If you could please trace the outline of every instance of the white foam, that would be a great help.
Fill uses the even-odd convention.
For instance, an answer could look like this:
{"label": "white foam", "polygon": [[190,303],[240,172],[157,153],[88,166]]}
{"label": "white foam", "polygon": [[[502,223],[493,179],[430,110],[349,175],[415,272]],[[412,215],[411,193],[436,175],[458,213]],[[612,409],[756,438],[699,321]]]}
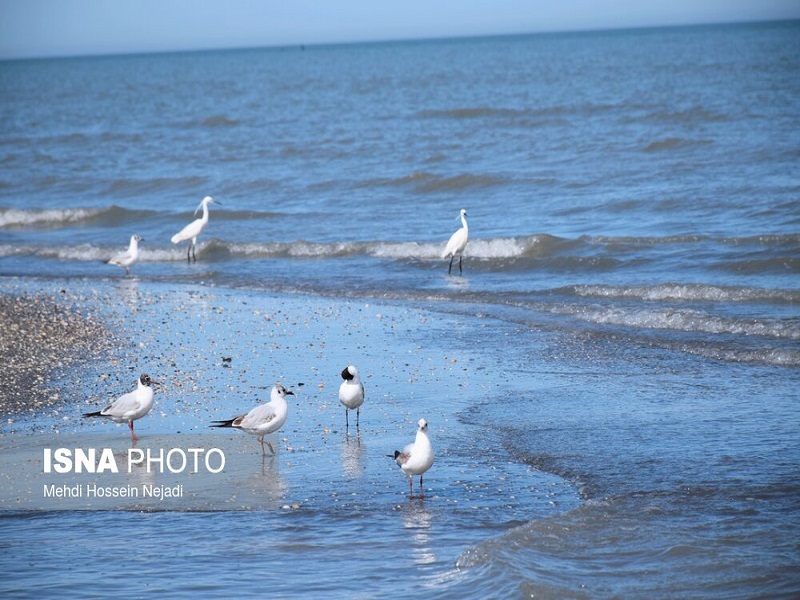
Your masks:
{"label": "white foam", "polygon": [[653,286],[618,286],[586,285],[574,286],[576,295],[590,297],[621,298],[628,298],[652,301],[680,301],[728,303],[733,302],[749,302],[762,300],[775,300],[791,302],[800,301],[800,292],[789,290],[767,290],[759,288],[714,286],[698,284],[686,284],[669,283]]}
{"label": "white foam", "polygon": [[632,309],[613,307],[574,307],[552,309],[556,312],[572,315],[583,320],[595,323],[649,329],[655,329],[716,334],[726,334],[768,337],[793,340],[800,339],[800,328],[799,324],[772,319],[742,318],[728,318],[710,314],[703,311],[684,309]]}
{"label": "white foam", "polygon": [[14,208],[0,209],[0,228],[20,227],[31,226],[53,225],[78,222],[97,215],[102,211],[95,209],[41,209],[25,210]]}

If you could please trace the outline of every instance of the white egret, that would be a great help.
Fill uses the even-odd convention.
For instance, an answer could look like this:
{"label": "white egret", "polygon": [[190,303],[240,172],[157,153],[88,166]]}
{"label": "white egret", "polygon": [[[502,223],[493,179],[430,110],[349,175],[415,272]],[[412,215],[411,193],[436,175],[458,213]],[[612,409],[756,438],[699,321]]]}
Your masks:
{"label": "white egret", "polygon": [[134,432],[134,421],[139,419],[149,413],[154,403],[154,391],[151,385],[159,383],[146,374],[142,374],[138,380],[137,389],[118,398],[105,408],[100,411],[88,413],[84,413],[83,417],[103,417],[108,418],[118,423],[127,422],[130,430],[133,443],[139,439]]}
{"label": "white egret", "polygon": [[[271,390],[270,401],[254,408],[247,413],[228,420],[216,421],[211,427],[233,427],[257,436],[262,448],[262,455],[266,455],[264,447],[264,436],[277,431],[284,425],[288,415],[288,405],[285,398],[288,395],[295,395],[278,382]],[[271,442],[267,441],[268,446],[274,455],[275,451]]]}
{"label": "white egret", "polygon": [[195,220],[180,231],[170,239],[174,245],[186,240],[191,240],[191,244],[187,250],[187,261],[191,262],[192,258],[196,263],[196,256],[195,251],[197,238],[207,224],[209,219],[208,205],[213,203],[221,206],[221,202],[215,201],[211,196],[206,196],[194,212],[195,216],[202,208],[202,217]]}
{"label": "white egret", "polygon": [[450,257],[448,273],[450,275],[454,257],[459,255],[459,274],[463,273],[462,268],[463,252],[468,240],[468,225],[466,219],[467,213],[465,209],[461,209],[459,216],[461,220],[462,227],[452,234],[441,257],[444,258]]}
{"label": "white egret", "polygon": [[400,451],[394,451],[394,459],[409,479],[410,491],[410,497],[413,498],[413,475],[419,475],[420,480],[419,484],[420,494],[420,498],[424,497],[423,480],[423,475],[432,465],[434,461],[434,454],[430,440],[428,436],[428,422],[424,419],[418,420],[418,428],[414,443],[406,446],[401,453]]}

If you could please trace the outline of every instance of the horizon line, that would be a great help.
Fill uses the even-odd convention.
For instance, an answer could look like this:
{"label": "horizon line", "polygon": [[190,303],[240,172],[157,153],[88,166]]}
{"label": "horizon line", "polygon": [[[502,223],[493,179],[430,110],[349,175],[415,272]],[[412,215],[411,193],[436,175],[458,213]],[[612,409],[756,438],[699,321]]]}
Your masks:
{"label": "horizon line", "polygon": [[13,62],[46,60],[125,57],[130,56],[147,56],[165,54],[181,54],[231,51],[298,49],[302,50],[325,47],[367,45],[396,44],[422,42],[452,41],[514,37],[627,32],[652,30],[739,26],[765,24],[789,24],[800,21],[800,17],[782,19],[714,21],[709,22],[648,25],[636,25],[617,27],[558,29],[535,31],[517,31],[486,33],[467,33],[454,35],[407,37],[376,39],[367,38],[360,40],[303,42],[289,43],[242,45],[227,45],[203,47],[168,48],[147,50],[80,52],[73,54],[49,54],[9,57],[0,56],[0,62]]}

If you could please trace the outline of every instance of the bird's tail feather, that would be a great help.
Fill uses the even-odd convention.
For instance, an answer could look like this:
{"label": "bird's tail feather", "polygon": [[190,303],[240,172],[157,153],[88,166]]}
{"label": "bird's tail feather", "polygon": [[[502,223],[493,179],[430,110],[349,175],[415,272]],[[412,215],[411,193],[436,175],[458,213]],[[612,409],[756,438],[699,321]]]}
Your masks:
{"label": "bird's tail feather", "polygon": [[233,419],[216,421],[210,425],[208,426],[211,427],[233,427],[233,422],[237,419]]}
{"label": "bird's tail feather", "polygon": [[103,416],[101,411],[95,411],[97,412],[85,413],[82,415],[85,417],[98,417]]}

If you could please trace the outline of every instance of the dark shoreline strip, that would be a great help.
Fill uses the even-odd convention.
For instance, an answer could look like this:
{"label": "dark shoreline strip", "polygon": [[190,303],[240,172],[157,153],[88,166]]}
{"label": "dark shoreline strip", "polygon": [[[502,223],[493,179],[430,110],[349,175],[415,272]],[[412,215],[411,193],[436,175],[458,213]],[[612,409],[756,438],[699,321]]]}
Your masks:
{"label": "dark shoreline strip", "polygon": [[53,381],[56,377],[97,358],[107,351],[115,336],[102,324],[90,316],[83,316],[60,299],[44,293],[34,295],[20,296],[0,294],[0,413],[6,416],[55,405],[62,400],[53,385]]}

